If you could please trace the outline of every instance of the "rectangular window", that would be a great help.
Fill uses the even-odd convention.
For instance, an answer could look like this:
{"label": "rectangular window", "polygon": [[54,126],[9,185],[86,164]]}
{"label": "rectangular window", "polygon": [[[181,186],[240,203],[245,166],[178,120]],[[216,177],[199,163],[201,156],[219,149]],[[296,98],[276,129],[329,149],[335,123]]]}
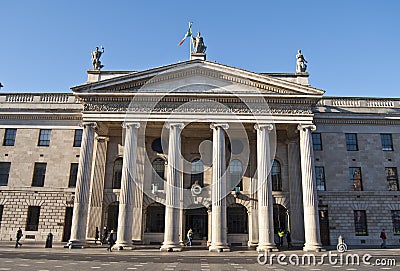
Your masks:
{"label": "rectangular window", "polygon": [[78,163],[71,163],[70,169],[69,182],[68,187],[71,188],[76,187],[77,176],[78,168]]}
{"label": "rectangular window", "polygon": [[366,211],[364,210],[354,210],[354,217],[355,231],[355,235],[358,236],[367,236],[368,234],[367,228],[367,224]]}
{"label": "rectangular window", "polygon": [[361,168],[359,167],[350,167],[349,169],[349,173],[351,190],[356,191],[361,191],[363,190],[362,183]]}
{"label": "rectangular window", "polygon": [[38,231],[39,220],[40,212],[40,206],[29,206],[28,209],[28,213],[26,226],[25,230],[28,231]]}
{"label": "rectangular window", "polygon": [[45,176],[47,163],[35,163],[34,168],[33,178],[32,182],[32,186],[37,187],[43,187],[44,185]]}
{"label": "rectangular window", "polygon": [[83,130],[81,129],[76,129],[75,131],[74,140],[73,147],[81,147],[82,136]]}
{"label": "rectangular window", "polygon": [[358,151],[358,150],[357,133],[346,133],[345,135],[346,139],[346,143],[347,151]]}
{"label": "rectangular window", "polygon": [[380,134],[381,138],[382,150],[385,151],[393,151],[392,134]]}
{"label": "rectangular window", "polygon": [[1,228],[2,217],[3,213],[4,205],[0,205],[0,226]]}
{"label": "rectangular window", "polygon": [[50,145],[50,141],[51,131],[50,129],[40,129],[39,139],[38,144],[38,146],[48,146]]}
{"label": "rectangular window", "polygon": [[6,129],[5,131],[3,143],[3,146],[14,146],[15,142],[15,140],[17,129]]}
{"label": "rectangular window", "polygon": [[312,137],[313,149],[315,151],[321,151],[322,149],[322,143],[321,134],[319,133],[312,133]]}
{"label": "rectangular window", "polygon": [[386,167],[385,169],[388,186],[388,190],[391,191],[397,191],[399,190],[398,181],[397,168],[395,167]]}
{"label": "rectangular window", "polygon": [[8,184],[9,174],[11,163],[9,162],[0,162],[0,186],[7,186]]}
{"label": "rectangular window", "polygon": [[324,167],[316,166],[318,167],[315,167],[316,180],[317,190],[320,191],[324,191],[326,190],[325,181]]}
{"label": "rectangular window", "polygon": [[400,235],[400,210],[392,210],[392,215],[393,231],[394,235]]}

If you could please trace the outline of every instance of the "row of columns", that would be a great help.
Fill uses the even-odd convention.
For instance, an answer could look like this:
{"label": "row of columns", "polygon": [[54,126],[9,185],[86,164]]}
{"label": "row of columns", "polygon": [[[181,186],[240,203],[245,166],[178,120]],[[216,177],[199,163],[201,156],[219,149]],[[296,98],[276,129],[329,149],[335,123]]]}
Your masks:
{"label": "row of columns", "polygon": [[[272,161],[269,138],[269,133],[274,127],[270,124],[256,124],[254,127],[257,132],[257,151],[258,223],[259,233],[257,251],[275,250],[274,234],[272,184],[269,172]],[[225,131],[229,128],[229,124],[210,124],[213,134],[213,167],[211,196],[212,200],[212,222],[211,243],[208,250],[218,252],[229,251],[227,240],[226,209],[226,182]],[[181,165],[181,134],[184,124],[180,123],[168,124],[169,134],[168,169],[166,188],[166,204],[164,241],[160,251],[175,251],[180,250],[179,238],[180,227],[179,222],[182,176]],[[300,137],[300,150],[304,216],[305,238],[304,251],[317,251],[322,248],[320,240],[318,214],[317,196],[311,133],[316,127],[312,125],[299,125]],[[125,130],[126,128],[120,198],[116,248],[122,249],[132,244],[133,206],[136,172],[137,147],[139,123],[124,123]],[[84,127],[79,163],[71,232],[70,247],[81,247],[85,245],[89,200],[90,178],[93,156],[93,148],[96,124],[87,122]]]}

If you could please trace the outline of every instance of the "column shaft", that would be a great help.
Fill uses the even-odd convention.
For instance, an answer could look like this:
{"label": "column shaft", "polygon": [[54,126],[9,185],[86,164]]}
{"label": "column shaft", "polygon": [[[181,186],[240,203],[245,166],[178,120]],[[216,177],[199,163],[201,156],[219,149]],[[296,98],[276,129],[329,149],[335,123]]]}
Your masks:
{"label": "column shaft", "polygon": [[317,251],[321,250],[322,246],[320,239],[318,209],[316,185],[315,173],[313,163],[314,159],[313,155],[311,130],[315,130],[315,125],[299,125],[298,129],[300,130],[300,148],[301,160],[302,180],[303,200],[304,216],[305,238],[305,243],[303,249],[305,251]]}
{"label": "column shaft", "polygon": [[71,236],[68,244],[70,248],[83,248],[86,244],[86,231],[88,212],[91,173],[92,169],[93,152],[96,123],[85,123],[82,138],[80,153],[75,196],[73,214],[71,232]]}
{"label": "column shaft", "polygon": [[134,192],[136,186],[135,182],[136,174],[137,141],[137,131],[140,126],[140,123],[125,123],[124,126],[126,130],[123,160],[121,183],[121,187],[119,201],[118,230],[117,228],[117,239],[115,247],[122,250],[125,247],[129,247],[132,243],[133,208]]}

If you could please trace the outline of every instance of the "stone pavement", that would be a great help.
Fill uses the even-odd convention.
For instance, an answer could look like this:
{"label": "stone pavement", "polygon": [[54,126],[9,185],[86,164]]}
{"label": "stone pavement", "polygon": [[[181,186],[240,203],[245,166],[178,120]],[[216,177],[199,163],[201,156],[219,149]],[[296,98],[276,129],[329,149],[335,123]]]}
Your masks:
{"label": "stone pavement", "polygon": [[[315,258],[315,264],[302,264],[302,259],[307,260],[311,259],[310,254],[297,249],[288,251],[274,252],[273,262],[264,265],[260,264],[265,258],[258,258],[258,252],[242,247],[234,247],[232,252],[214,253],[208,252],[207,248],[196,247],[186,248],[181,252],[160,252],[157,246],[142,246],[138,249],[108,252],[105,245],[82,249],[69,249],[63,248],[65,243],[55,243],[52,248],[44,248],[44,243],[25,242],[21,248],[15,248],[13,242],[0,242],[0,271],[13,270],[23,271],[70,270],[76,271],[101,269],[106,270],[122,270],[127,271],[131,270],[144,271],[151,270],[174,271],[206,271],[217,270],[226,271],[287,270],[325,270],[400,270],[400,248],[380,249],[373,248],[369,249],[352,249],[342,255],[342,263],[340,263],[340,254],[333,250],[313,254]],[[369,265],[362,264],[362,256],[370,253]],[[353,255],[360,255],[360,265],[353,264]],[[329,253],[336,256],[336,262],[330,263],[328,257]],[[385,265],[376,265],[376,260],[385,260]],[[278,263],[278,254],[282,254],[280,259],[283,264]],[[269,252],[268,259],[273,255]],[[345,263],[348,256],[349,264]]]}

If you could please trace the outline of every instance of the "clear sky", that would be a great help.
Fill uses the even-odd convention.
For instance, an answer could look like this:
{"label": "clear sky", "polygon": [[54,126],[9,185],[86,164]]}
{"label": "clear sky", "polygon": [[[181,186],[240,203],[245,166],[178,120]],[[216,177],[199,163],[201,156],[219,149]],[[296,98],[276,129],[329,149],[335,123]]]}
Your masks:
{"label": "clear sky", "polygon": [[296,1],[277,0],[241,1],[232,0],[224,1],[213,0],[191,1],[150,1],[54,0],[0,0],[0,81],[4,86],[1,92],[70,92],[70,87],[84,83],[87,78],[86,71],[91,68],[91,51],[97,46],[105,46],[105,52],[101,59],[105,70],[140,70],[188,60],[188,42],[178,48],[177,44],[186,32],[188,21],[193,21],[193,32],[201,31],[207,50],[207,59],[228,65],[256,72],[295,72],[296,50],[301,49],[308,63],[311,85],[326,91],[326,96],[358,96],[399,97],[400,61],[400,1],[396,0],[318,0]]}

